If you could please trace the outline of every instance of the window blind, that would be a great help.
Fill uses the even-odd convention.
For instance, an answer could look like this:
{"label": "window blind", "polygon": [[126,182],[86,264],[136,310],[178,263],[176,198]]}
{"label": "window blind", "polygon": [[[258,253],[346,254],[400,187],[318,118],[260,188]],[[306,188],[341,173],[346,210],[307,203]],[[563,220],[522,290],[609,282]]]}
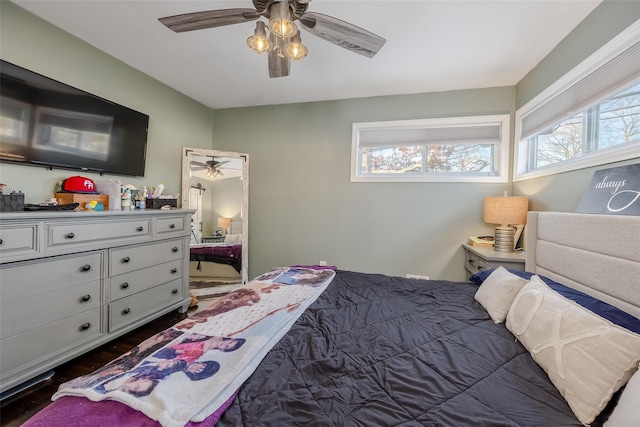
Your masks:
{"label": "window blind", "polygon": [[501,123],[494,123],[492,124],[482,125],[435,127],[427,127],[411,129],[393,129],[361,130],[359,137],[359,145],[361,148],[370,147],[390,147],[411,146],[435,144],[443,145],[466,144],[491,144],[500,142],[501,138]]}
{"label": "window blind", "polygon": [[522,117],[521,141],[571,116],[603,99],[614,91],[630,84],[640,78],[640,42],[637,42],[606,63],[579,80],[566,89]]}

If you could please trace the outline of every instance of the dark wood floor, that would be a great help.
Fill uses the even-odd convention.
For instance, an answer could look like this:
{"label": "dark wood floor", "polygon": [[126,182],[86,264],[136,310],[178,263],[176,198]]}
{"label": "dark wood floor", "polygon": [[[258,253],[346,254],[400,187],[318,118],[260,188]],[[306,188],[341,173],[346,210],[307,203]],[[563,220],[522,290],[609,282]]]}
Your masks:
{"label": "dark wood floor", "polygon": [[8,427],[19,426],[51,402],[51,397],[57,390],[59,385],[76,377],[90,373],[106,363],[125,353],[145,339],[173,325],[191,314],[191,309],[188,314],[180,314],[176,310],[94,350],[71,361],[55,369],[55,374],[51,379],[35,385],[28,389],[5,399],[0,404],[0,425]]}

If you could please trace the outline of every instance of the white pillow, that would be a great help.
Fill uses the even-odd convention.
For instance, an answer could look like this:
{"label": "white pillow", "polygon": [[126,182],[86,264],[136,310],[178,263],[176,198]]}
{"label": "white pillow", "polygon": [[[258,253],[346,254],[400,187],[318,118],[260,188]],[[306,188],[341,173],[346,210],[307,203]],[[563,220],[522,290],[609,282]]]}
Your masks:
{"label": "white pillow", "polygon": [[617,404],[609,418],[604,424],[604,427],[637,427],[640,423],[640,369],[632,377],[628,382]]}
{"label": "white pillow", "polygon": [[530,352],[533,358],[546,372],[554,385],[565,399],[580,422],[589,425],[604,408],[614,393],[626,383],[637,369],[640,362],[640,336],[608,321],[553,291],[537,276],[533,276],[529,282],[518,294],[507,315],[506,326]]}
{"label": "white pillow", "polygon": [[229,234],[225,235],[224,243],[237,243],[238,241],[238,234]]}
{"label": "white pillow", "polygon": [[496,323],[500,323],[504,322],[510,307],[517,294],[528,281],[527,280],[507,271],[504,267],[500,266],[491,273],[483,282],[480,286],[474,297],[487,311],[492,319]]}

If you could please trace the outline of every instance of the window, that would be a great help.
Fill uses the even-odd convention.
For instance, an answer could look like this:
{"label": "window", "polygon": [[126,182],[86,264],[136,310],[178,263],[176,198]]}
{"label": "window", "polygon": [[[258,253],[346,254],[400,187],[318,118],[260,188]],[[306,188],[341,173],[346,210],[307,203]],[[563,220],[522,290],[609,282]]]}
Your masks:
{"label": "window", "polygon": [[36,128],[33,147],[40,149],[68,153],[84,157],[107,161],[109,154],[109,145],[113,124],[113,117],[95,115],[50,108],[38,107],[36,111]]}
{"label": "window", "polygon": [[550,88],[516,112],[516,165],[515,181],[640,157],[640,44],[638,40],[640,25],[635,24],[630,28],[582,63]]}
{"label": "window", "polygon": [[385,122],[357,123],[353,124],[351,182],[506,182],[509,153],[509,115],[498,115]]}
{"label": "window", "polygon": [[0,137],[3,142],[26,146],[27,144],[29,120],[30,120],[30,106],[23,102],[10,98],[2,97],[0,104]]}

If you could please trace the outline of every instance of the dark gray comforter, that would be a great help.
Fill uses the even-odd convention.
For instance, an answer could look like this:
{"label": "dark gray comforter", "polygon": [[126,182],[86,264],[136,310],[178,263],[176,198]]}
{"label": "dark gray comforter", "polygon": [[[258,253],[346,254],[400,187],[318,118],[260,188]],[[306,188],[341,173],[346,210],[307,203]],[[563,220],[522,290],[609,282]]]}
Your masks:
{"label": "dark gray comforter", "polygon": [[238,397],[219,421],[218,426],[432,426],[557,426],[580,425],[564,400],[543,371],[503,325],[495,325],[473,297],[477,287],[469,284],[440,281],[425,281],[343,271],[339,271],[331,285],[298,320],[288,333],[270,352],[240,391]]}

